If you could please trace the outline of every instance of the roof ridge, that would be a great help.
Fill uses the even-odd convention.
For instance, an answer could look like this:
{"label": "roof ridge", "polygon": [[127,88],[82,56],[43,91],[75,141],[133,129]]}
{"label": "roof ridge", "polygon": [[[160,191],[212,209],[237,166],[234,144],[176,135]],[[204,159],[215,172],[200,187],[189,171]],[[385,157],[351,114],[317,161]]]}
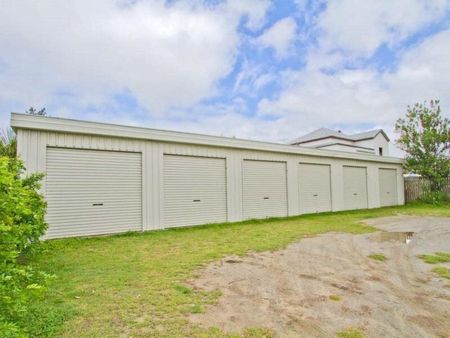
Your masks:
{"label": "roof ridge", "polygon": [[347,140],[352,141],[357,141],[369,138],[374,138],[381,132],[385,138],[389,141],[389,139],[384,130],[380,128],[358,133],[350,134],[346,134],[338,130],[338,131],[326,127],[322,127],[309,133],[299,137],[290,142],[290,144],[297,144],[302,143],[309,142],[329,137],[333,137]]}

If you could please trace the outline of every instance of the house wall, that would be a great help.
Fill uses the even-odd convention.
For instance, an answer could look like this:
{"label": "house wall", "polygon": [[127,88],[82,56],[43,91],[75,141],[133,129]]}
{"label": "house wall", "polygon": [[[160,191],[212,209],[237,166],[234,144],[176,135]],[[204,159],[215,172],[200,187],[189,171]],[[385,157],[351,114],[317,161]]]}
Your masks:
{"label": "house wall", "polygon": [[331,145],[320,147],[320,149],[324,149],[338,151],[342,151],[355,153],[374,154],[374,150],[369,149],[359,148],[354,146],[339,144],[333,144]]}
{"label": "house wall", "polygon": [[[265,151],[238,149],[226,147],[198,145],[188,144],[93,135],[86,135],[63,132],[46,131],[17,128],[18,152],[25,163],[28,172],[46,172],[46,147],[60,147],[84,149],[127,151],[142,152],[143,209],[143,230],[162,229],[163,174],[163,154],[171,154],[226,158],[227,206],[227,217],[229,222],[243,220],[242,197],[242,166],[245,159],[276,161],[285,161],[287,170],[288,204],[288,215],[299,215],[298,163],[316,163],[329,164],[331,168],[332,211],[344,210],[343,199],[343,165],[367,167],[368,208],[376,208],[380,206],[379,183],[378,168],[395,168],[397,175],[398,204],[404,204],[402,168],[400,162],[394,163],[388,161],[348,159]],[[41,191],[45,196],[45,177]]]}
{"label": "house wall", "polygon": [[371,139],[359,141],[355,142],[355,146],[356,145],[364,147],[370,147],[375,149],[375,154],[378,155],[379,153],[378,151],[379,147],[383,147],[383,156],[389,156],[389,143],[384,136],[380,133],[373,139]]}
{"label": "house wall", "polygon": [[332,137],[328,137],[326,138],[302,143],[298,146],[312,147],[316,147],[329,144],[338,142],[344,144],[350,145],[354,145],[354,142],[352,141],[347,140],[343,139],[339,139]]}

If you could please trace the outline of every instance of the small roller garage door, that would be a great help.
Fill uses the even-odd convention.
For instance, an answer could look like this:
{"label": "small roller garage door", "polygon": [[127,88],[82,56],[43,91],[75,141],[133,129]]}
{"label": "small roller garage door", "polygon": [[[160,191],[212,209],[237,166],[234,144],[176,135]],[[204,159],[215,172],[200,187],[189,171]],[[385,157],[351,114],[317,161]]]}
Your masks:
{"label": "small roller garage door", "polygon": [[226,187],[226,160],[222,158],[214,158],[187,156],[171,155],[165,154],[163,161],[163,223],[164,227],[169,227],[195,225],[223,222],[227,222]]}
{"label": "small roller garage door", "polygon": [[331,211],[331,188],[330,169],[330,165],[300,163],[298,169],[299,191],[299,209],[301,214],[310,213]]}
{"label": "small roller garage door", "polygon": [[367,184],[367,171],[365,167],[360,167],[344,166],[343,169],[344,198],[344,210],[362,209],[368,207]]}
{"label": "small roller garage door", "polygon": [[287,216],[287,187],[286,166],[286,162],[255,161],[257,160],[243,160],[243,211],[244,219],[275,217],[280,217]]}
{"label": "small roller garage door", "polygon": [[50,238],[104,234],[142,230],[142,180],[141,153],[56,148],[48,147],[47,153],[46,198],[48,203],[47,220],[49,228],[45,237]]}
{"label": "small roller garage door", "polygon": [[387,206],[394,205],[398,204],[397,189],[397,177],[395,169],[379,169],[379,173],[380,195],[380,202],[381,206]]}

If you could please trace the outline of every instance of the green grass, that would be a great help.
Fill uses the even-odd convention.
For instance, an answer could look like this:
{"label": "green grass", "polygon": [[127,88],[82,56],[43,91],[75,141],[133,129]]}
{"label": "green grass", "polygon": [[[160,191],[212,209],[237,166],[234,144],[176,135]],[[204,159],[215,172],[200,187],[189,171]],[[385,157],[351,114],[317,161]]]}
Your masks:
{"label": "green grass", "polygon": [[374,260],[380,261],[383,262],[387,260],[387,257],[385,255],[381,254],[370,254],[372,255],[368,255],[368,257]]}
{"label": "green grass", "polygon": [[45,271],[57,275],[44,299],[32,305],[33,311],[27,321],[32,336],[46,337],[54,335],[65,337],[106,337],[129,336],[174,337],[271,337],[274,333],[264,328],[252,328],[229,335],[216,328],[203,329],[188,322],[187,314],[206,311],[208,305],[216,302],[221,295],[220,291],[208,292],[191,289],[185,281],[195,277],[197,269],[209,262],[217,260],[227,255],[244,255],[250,251],[257,252],[281,249],[290,243],[303,237],[332,231],[358,234],[370,232],[374,229],[360,222],[364,219],[397,214],[433,215],[450,217],[450,208],[416,204],[400,207],[308,215],[287,218],[214,225],[93,238],[54,240],[43,243],[41,253],[28,259],[30,263],[38,265]]}
{"label": "green grass", "polygon": [[442,266],[438,266],[434,268],[431,270],[439,276],[439,277],[447,279],[450,279],[450,270],[446,267]]}
{"label": "green grass", "polygon": [[432,264],[443,263],[450,262],[450,253],[440,252],[436,252],[435,255],[429,255],[425,254],[423,255],[419,255],[419,259],[420,257],[425,263]]}
{"label": "green grass", "polygon": [[335,301],[340,301],[342,299],[341,296],[337,295],[330,295],[329,298],[330,300]]}
{"label": "green grass", "polygon": [[351,327],[343,331],[337,333],[337,337],[340,338],[364,338],[367,336],[360,330],[355,328],[351,328]]}

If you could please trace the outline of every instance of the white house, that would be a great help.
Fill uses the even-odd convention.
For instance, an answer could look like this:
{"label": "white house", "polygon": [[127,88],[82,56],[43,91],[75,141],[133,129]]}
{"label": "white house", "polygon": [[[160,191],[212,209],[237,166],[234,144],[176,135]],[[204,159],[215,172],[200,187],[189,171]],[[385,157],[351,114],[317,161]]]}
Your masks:
{"label": "white house", "polygon": [[324,149],[351,152],[371,154],[382,156],[389,156],[389,139],[385,132],[381,129],[379,129],[351,135],[345,134],[340,131],[336,131],[326,128],[320,128],[310,133],[300,137],[289,143],[294,145]]}

